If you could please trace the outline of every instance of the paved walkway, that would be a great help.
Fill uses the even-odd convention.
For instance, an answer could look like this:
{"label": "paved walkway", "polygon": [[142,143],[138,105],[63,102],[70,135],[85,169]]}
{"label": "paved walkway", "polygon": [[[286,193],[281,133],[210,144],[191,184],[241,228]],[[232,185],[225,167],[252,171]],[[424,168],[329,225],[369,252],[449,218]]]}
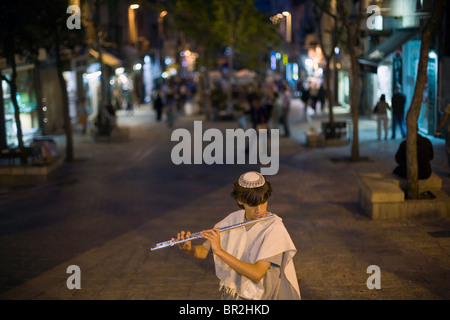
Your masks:
{"label": "paved walkway", "polygon": [[[168,239],[182,228],[197,231],[212,225],[226,214],[237,208],[229,196],[231,182],[243,171],[256,168],[249,165],[175,166],[170,163],[170,132],[163,123],[156,123],[152,109],[141,107],[132,117],[119,113],[119,126],[129,129],[130,141],[93,143],[90,139],[76,134],[76,163],[64,164],[61,175],[45,183],[28,186],[3,187],[0,203],[0,241],[1,299],[141,299],[160,300],[183,299],[219,299],[218,283],[211,256],[203,261],[193,260],[175,248],[148,251],[155,243]],[[350,145],[340,147],[310,148],[304,145],[304,131],[313,125],[317,126],[322,117],[316,116],[310,124],[303,119],[302,105],[296,100],[291,117],[293,136],[280,139],[280,169],[277,175],[269,177],[274,189],[269,208],[281,216],[298,250],[294,260],[303,299],[450,299],[450,219],[431,217],[397,220],[372,221],[363,215],[358,203],[357,172],[391,172],[395,165],[393,156],[401,140],[376,141],[375,121],[360,120],[360,152],[368,160],[355,163],[335,160],[350,156]],[[431,138],[435,149],[434,170],[443,180],[443,187],[450,195],[450,185],[443,141]],[[81,289],[69,290],[65,283],[69,275],[66,271],[71,264],[81,268]],[[369,276],[367,267],[377,265],[381,272],[381,289],[368,289],[366,282]],[[178,118],[177,126],[192,129],[192,123],[197,117]],[[236,127],[234,123],[205,123],[204,129],[214,126],[221,128]],[[343,112],[339,117],[349,117]]]}

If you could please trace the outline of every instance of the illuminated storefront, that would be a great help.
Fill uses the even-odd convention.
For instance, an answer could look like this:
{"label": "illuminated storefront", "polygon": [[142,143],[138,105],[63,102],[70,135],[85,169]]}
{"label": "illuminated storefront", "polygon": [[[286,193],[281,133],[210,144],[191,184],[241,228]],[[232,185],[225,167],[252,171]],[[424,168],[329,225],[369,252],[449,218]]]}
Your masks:
{"label": "illuminated storefront", "polygon": [[[40,127],[39,115],[37,107],[37,101],[35,83],[35,67],[31,63],[30,65],[21,66],[17,68],[17,80],[16,78],[17,92],[16,97],[20,112],[20,119],[23,136],[23,140],[25,145],[29,144],[35,136],[39,133]],[[2,87],[4,106],[4,113],[6,137],[6,144],[11,147],[18,145],[17,132],[17,126],[14,114],[14,107],[12,99],[10,86],[4,79],[1,83]],[[1,72],[6,78],[11,79],[11,69],[6,69]]]}
{"label": "illuminated storefront", "polygon": [[86,99],[85,110],[87,114],[89,121],[95,121],[95,117],[97,116],[99,108],[99,104],[101,97],[101,77],[102,73],[100,70],[100,63],[95,63],[90,65],[87,69],[86,73],[83,74],[83,80],[84,90],[86,95]]}
{"label": "illuminated storefront", "polygon": [[[394,88],[396,84],[400,85],[406,97],[405,112],[405,116],[410,106],[414,93],[420,54],[421,41],[415,38],[413,32],[403,31],[394,34],[360,60],[361,65],[366,72],[365,79],[365,94],[366,106],[365,113],[370,114],[381,94],[385,94],[387,102],[391,105],[391,99],[394,92]],[[422,104],[418,122],[419,129],[426,134],[432,134],[436,131],[437,119],[438,55],[432,49],[429,53],[429,58],[427,76],[427,82],[424,89]]]}

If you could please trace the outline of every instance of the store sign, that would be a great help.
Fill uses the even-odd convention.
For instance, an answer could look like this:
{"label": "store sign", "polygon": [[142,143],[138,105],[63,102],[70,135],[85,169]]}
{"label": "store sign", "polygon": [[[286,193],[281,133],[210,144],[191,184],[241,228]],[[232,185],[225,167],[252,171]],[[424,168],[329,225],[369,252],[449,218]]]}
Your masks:
{"label": "store sign", "polygon": [[397,49],[394,53],[393,60],[393,86],[391,86],[395,89],[396,84],[398,84],[402,85],[402,51],[401,49]]}

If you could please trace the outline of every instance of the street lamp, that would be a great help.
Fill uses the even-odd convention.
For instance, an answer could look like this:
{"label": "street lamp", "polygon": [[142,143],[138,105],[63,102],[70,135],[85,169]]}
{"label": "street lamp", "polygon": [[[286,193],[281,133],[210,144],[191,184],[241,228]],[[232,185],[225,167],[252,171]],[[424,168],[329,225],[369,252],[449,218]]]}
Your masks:
{"label": "street lamp", "polygon": [[162,60],[164,55],[164,17],[169,13],[165,10],[159,14],[158,19],[158,49],[157,54],[160,56],[155,59],[159,62],[160,66],[164,65]]}
{"label": "street lamp", "polygon": [[292,28],[291,23],[292,25],[291,18],[292,20],[290,12],[286,11],[284,11],[283,10],[282,15],[286,17],[286,42],[290,43],[292,40]]}
{"label": "street lamp", "polygon": [[138,9],[139,8],[139,4],[132,4],[129,6],[128,13],[129,27],[130,43],[136,43],[137,41],[137,28],[135,18],[135,14],[134,10]]}

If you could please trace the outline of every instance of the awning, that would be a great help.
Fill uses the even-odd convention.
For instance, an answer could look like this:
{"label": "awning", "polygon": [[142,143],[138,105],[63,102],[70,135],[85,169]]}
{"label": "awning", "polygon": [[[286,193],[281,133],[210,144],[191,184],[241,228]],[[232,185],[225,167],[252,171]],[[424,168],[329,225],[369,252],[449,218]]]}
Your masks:
{"label": "awning", "polygon": [[[122,65],[122,61],[118,58],[104,50],[102,50],[102,62],[107,65],[111,67],[117,67]],[[89,49],[89,52],[93,57],[98,59],[99,57],[99,52],[93,49]]]}
{"label": "awning", "polygon": [[397,49],[401,47],[402,44],[408,41],[416,35],[415,30],[408,29],[406,30],[400,30],[395,32],[388,38],[366,55],[362,56],[359,60],[362,69],[369,72],[377,73],[377,68],[380,62]]}

